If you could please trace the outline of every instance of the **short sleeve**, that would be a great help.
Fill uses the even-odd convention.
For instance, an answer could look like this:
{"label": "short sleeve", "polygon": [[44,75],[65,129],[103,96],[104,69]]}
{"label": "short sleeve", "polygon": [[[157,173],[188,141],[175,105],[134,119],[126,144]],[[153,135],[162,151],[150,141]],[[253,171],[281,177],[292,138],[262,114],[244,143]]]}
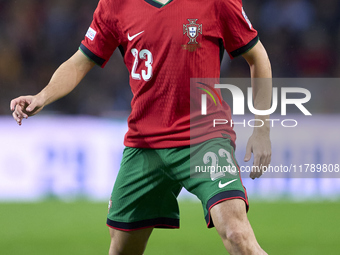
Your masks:
{"label": "short sleeve", "polygon": [[104,67],[115,50],[119,46],[118,37],[117,23],[113,17],[110,7],[106,0],[101,0],[98,5],[95,11],[93,16],[93,20],[79,48],[84,54],[99,66]]}
{"label": "short sleeve", "polygon": [[223,38],[224,46],[231,58],[236,57],[245,53],[255,46],[259,39],[257,31],[253,27],[244,10],[242,4],[242,0],[221,0],[222,5],[220,9],[220,18],[221,30]]}

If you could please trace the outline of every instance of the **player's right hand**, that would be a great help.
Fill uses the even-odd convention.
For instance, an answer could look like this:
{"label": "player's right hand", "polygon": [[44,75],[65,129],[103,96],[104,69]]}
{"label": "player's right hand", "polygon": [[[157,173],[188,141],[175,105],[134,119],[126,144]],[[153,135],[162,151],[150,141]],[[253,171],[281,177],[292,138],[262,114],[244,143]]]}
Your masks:
{"label": "player's right hand", "polygon": [[22,123],[22,119],[24,118],[28,119],[27,118],[36,114],[42,110],[44,106],[37,96],[20,96],[20,97],[13,99],[10,103],[10,107],[11,111],[13,111],[12,115],[19,125],[23,124]]}

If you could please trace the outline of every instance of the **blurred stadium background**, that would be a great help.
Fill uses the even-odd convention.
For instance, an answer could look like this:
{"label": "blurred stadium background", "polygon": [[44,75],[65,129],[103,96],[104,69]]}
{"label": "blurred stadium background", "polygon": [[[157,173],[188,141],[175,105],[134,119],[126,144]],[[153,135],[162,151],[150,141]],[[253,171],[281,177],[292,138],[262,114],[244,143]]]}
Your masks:
{"label": "blurred stadium background", "polygon": [[[119,52],[115,52],[105,69],[95,67],[70,95],[49,106],[38,116],[24,122],[21,128],[10,118],[9,103],[11,99],[23,94],[36,94],[46,85],[55,69],[76,51],[92,19],[92,14],[99,1],[59,0],[20,0],[14,1],[0,0],[0,217],[0,254],[106,254],[109,240],[105,223],[107,202],[119,165],[123,147],[122,143],[132,96],[128,83],[128,73]],[[312,101],[310,107],[319,110],[313,120],[304,122],[294,132],[277,129],[272,132],[273,148],[273,162],[277,164],[292,163],[324,163],[331,164],[340,163],[339,134],[339,102],[340,86],[335,85],[340,74],[340,2],[336,0],[252,0],[244,0],[244,7],[268,52],[272,63],[274,77],[304,78],[308,77],[333,78],[332,88],[311,84],[309,89],[318,94],[322,101]],[[250,219],[260,242],[270,254],[339,254],[340,245],[337,239],[340,233],[339,213],[340,209],[340,179],[315,175],[310,178],[281,178],[252,181],[244,179],[251,201]],[[196,199],[184,192],[181,197],[181,230],[159,230],[152,237],[145,254],[224,254],[223,246],[214,230],[205,229],[201,208]],[[222,66],[222,77],[249,77],[249,68],[241,57],[230,62],[226,53]],[[245,144],[250,130],[241,128],[238,132],[238,143],[237,158],[242,163]]]}

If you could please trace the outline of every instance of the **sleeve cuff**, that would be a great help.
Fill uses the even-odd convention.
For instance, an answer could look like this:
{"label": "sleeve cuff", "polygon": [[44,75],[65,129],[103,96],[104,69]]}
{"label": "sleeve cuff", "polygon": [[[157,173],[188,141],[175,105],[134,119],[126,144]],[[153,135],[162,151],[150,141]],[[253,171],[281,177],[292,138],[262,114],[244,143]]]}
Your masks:
{"label": "sleeve cuff", "polygon": [[230,55],[234,58],[239,56],[247,52],[253,48],[258,42],[259,41],[259,37],[258,35],[253,39],[246,45],[238,49],[231,52],[230,51]]}
{"label": "sleeve cuff", "polygon": [[104,64],[106,60],[100,57],[99,57],[90,51],[85,45],[81,44],[79,47],[79,50],[91,60],[98,65],[102,67],[103,67]]}

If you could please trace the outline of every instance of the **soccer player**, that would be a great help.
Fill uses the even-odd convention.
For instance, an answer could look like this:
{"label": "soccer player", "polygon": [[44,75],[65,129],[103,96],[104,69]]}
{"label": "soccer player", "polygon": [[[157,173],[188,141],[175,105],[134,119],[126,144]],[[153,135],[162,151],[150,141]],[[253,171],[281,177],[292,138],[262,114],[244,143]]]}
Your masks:
{"label": "soccer player", "polygon": [[[192,164],[209,164],[216,165],[217,160],[227,166],[239,168],[234,156],[235,134],[231,127],[223,126],[212,129],[210,119],[216,115],[231,119],[230,107],[224,101],[211,116],[190,116],[190,105],[201,104],[190,92],[190,78],[219,78],[222,53],[226,49],[231,58],[242,55],[249,64],[252,78],[271,78],[271,66],[265,50],[243,9],[241,0],[180,0],[101,0],[94,14],[92,22],[77,52],[56,70],[47,86],[35,96],[22,96],[12,100],[10,104],[14,119],[21,125],[22,119],[37,114],[43,107],[64,96],[74,89],[95,64],[104,67],[114,50],[119,47],[130,74],[130,85],[133,93],[132,110],[128,120],[128,130],[124,140],[125,148],[121,165],[111,196],[107,221],[110,230],[111,240],[109,254],[143,254],[150,235],[154,227],[169,228],[179,228],[179,218],[177,197],[182,187],[195,194],[202,202],[208,228],[215,226],[229,254],[266,254],[259,245],[247,218],[248,202],[246,193],[239,173],[227,173],[222,176],[215,175],[211,178],[201,178],[191,175]],[[269,125],[256,128],[248,142],[244,160],[249,161],[253,152],[255,166],[267,166],[270,162],[271,148],[269,136]],[[269,109],[271,101],[271,82],[261,84],[253,82],[254,105],[257,110]],[[250,174],[252,179],[260,177],[261,170]],[[256,118],[265,120],[269,116],[256,116]],[[190,122],[192,117],[198,117],[198,122]],[[189,123],[199,126],[193,130]]]}

